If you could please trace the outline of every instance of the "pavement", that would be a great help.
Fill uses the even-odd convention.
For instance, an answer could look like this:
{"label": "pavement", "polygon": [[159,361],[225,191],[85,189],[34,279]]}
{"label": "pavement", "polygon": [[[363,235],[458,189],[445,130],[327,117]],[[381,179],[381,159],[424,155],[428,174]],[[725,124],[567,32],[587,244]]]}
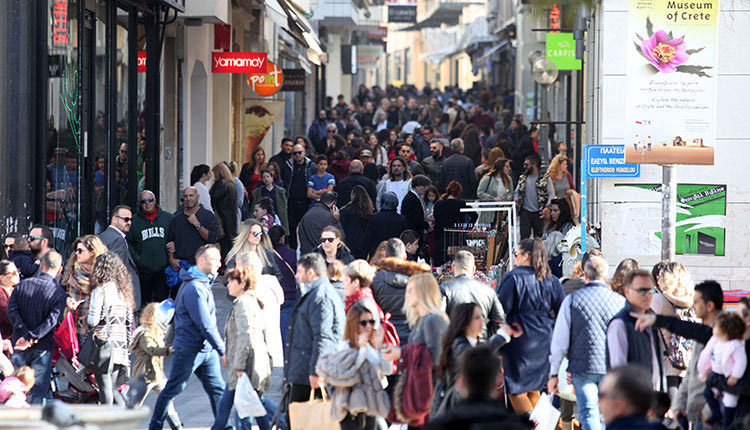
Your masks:
{"label": "pavement", "polygon": [[[174,399],[174,404],[185,429],[197,430],[202,429],[208,430],[213,423],[214,419],[209,400],[198,378],[194,374],[189,380],[186,389]],[[228,297],[227,290],[223,283],[223,278],[219,278],[212,288],[216,304],[218,325],[220,333],[224,336],[224,328],[232,303]],[[283,368],[276,368],[272,374],[271,388],[265,393],[268,398],[278,404],[282,396]],[[157,398],[156,394],[151,394],[143,404],[152,410]],[[165,360],[165,369],[168,375],[172,359],[168,356]],[[150,417],[139,423],[139,428],[147,429]],[[165,430],[170,427],[165,423]],[[226,376],[223,368],[221,373]]]}

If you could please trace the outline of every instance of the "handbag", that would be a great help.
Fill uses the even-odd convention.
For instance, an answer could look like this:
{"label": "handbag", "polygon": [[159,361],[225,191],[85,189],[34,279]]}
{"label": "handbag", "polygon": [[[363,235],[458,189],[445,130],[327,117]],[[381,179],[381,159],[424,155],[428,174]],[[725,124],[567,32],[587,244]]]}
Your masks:
{"label": "handbag", "polygon": [[290,430],[340,430],[340,423],[331,417],[331,402],[328,398],[325,388],[321,386],[322,399],[314,399],[314,390],[310,390],[310,398],[308,402],[294,402],[289,404]]}
{"label": "handbag", "polygon": [[253,417],[261,417],[266,415],[267,413],[263,405],[246,372],[238,380],[236,387],[234,399],[234,405],[240,418]]}
{"label": "handbag", "polygon": [[[78,361],[83,365],[97,373],[110,373],[112,366],[112,361],[113,343],[109,340],[103,340],[95,334],[94,327],[90,327],[86,334],[83,344],[78,355]],[[111,329],[109,319],[106,314],[102,316],[105,321],[105,327],[109,336],[111,336]],[[102,309],[107,309],[106,301]],[[101,324],[101,320],[97,325]]]}

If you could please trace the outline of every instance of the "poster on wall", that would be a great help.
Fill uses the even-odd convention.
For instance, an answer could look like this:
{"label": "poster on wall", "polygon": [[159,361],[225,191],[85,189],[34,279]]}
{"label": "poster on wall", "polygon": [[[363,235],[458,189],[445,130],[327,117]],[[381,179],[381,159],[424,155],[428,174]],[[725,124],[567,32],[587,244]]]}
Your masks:
{"label": "poster on wall", "polygon": [[283,100],[276,101],[260,99],[252,99],[246,101],[247,106],[244,117],[245,125],[245,138],[244,161],[248,162],[254,149],[260,145],[263,146],[263,141],[274,122],[279,119],[283,119],[284,104]]}
{"label": "poster on wall", "polygon": [[709,0],[698,2],[684,2],[672,0],[629,0],[629,25],[627,45],[626,147],[626,163],[713,165],[715,148],[717,49],[718,0]]}
{"label": "poster on wall", "polygon": [[[677,184],[676,247],[676,254],[685,255],[702,255],[725,256],[726,218],[726,185],[696,184]],[[615,187],[629,187],[652,193],[661,194],[661,184],[616,184]],[[656,227],[658,231],[650,231],[646,243],[661,243],[660,219],[654,223],[639,222],[640,225],[650,225],[652,230]],[[624,205],[633,206],[628,203],[618,203]]]}

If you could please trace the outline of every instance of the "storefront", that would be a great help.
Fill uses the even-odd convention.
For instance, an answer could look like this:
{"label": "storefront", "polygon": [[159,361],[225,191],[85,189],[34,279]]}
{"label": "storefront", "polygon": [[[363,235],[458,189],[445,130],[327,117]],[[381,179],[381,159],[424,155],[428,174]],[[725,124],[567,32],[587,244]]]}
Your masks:
{"label": "storefront", "polygon": [[[8,2],[0,7],[1,24],[8,24],[2,36],[6,40],[0,48],[8,58],[24,58],[16,67],[4,66],[3,70],[16,85],[3,84],[0,94],[14,101],[16,113],[6,106],[0,113],[7,126],[1,133],[4,169],[0,190],[6,200],[13,202],[2,209],[1,219],[5,231],[27,232],[31,223],[43,222],[52,228],[56,237],[56,248],[67,256],[73,240],[83,234],[97,233],[107,226],[111,209],[120,203],[136,208],[140,189],[152,189],[158,196],[160,132],[159,106],[160,102],[159,66],[165,27],[185,5],[171,0],[116,1],[112,0],[47,0],[45,9],[44,2]],[[12,28],[22,29],[13,34]]]}

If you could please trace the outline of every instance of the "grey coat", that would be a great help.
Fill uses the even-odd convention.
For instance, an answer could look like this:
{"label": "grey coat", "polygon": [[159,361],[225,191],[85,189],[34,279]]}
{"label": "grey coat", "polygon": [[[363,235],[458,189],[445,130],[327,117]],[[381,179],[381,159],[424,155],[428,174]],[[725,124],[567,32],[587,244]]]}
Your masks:
{"label": "grey coat", "polygon": [[262,393],[267,390],[270,385],[271,367],[271,360],[267,345],[267,341],[264,331],[262,305],[253,293],[245,293],[236,299],[229,313],[225,327],[226,345],[227,379],[227,385],[230,390],[234,390],[238,381],[235,371],[242,370],[247,374],[254,388]]}
{"label": "grey coat", "polygon": [[284,377],[285,383],[304,385],[309,385],[309,375],[317,375],[315,367],[320,356],[335,352],[338,342],[342,339],[345,325],[345,316],[344,307],[338,294],[330,283],[327,277],[322,277],[310,283],[301,286],[302,296],[297,299],[289,319],[289,329],[285,345],[285,356]]}
{"label": "grey coat", "polygon": [[480,339],[487,339],[498,330],[505,321],[505,313],[496,293],[491,287],[483,283],[472,277],[465,275],[460,275],[445,283],[440,286],[442,292],[446,299],[446,312],[449,316],[455,306],[464,303],[474,303],[480,307],[483,317],[486,320],[484,332]]}
{"label": "grey coat", "polygon": [[127,269],[130,274],[132,279],[133,293],[135,304],[135,311],[141,308],[141,290],[137,267],[129,251],[127,240],[113,226],[110,226],[98,235],[99,238],[108,249],[119,257]]}

